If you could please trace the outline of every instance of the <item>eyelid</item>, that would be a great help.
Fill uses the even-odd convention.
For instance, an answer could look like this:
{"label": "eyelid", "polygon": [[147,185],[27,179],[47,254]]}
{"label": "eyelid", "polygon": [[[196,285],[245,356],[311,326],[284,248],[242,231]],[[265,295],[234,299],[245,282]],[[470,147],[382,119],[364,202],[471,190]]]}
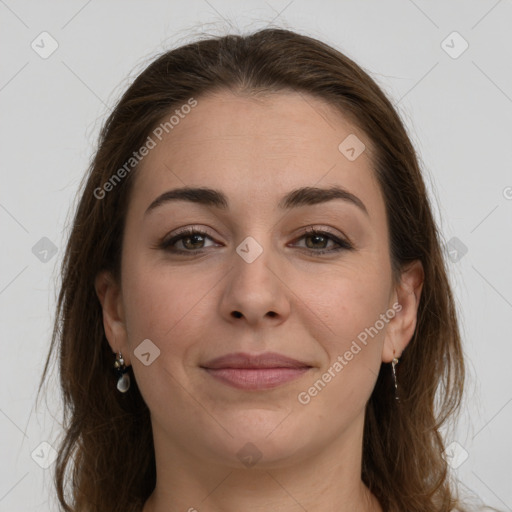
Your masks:
{"label": "eyelid", "polygon": [[302,236],[309,234],[315,234],[319,232],[330,235],[335,238],[342,239],[348,243],[352,244],[349,238],[342,231],[336,230],[328,226],[320,225],[311,225],[306,227],[304,231],[299,235]]}
{"label": "eyelid", "polygon": [[[169,246],[171,242],[175,241],[179,241],[178,238],[182,238],[187,235],[191,236],[195,234],[201,235],[209,238],[215,241],[211,233],[207,232],[209,231],[202,226],[194,225],[179,228],[179,229],[166,236],[157,244],[156,248],[161,248]],[[183,251],[186,252],[193,253],[193,251]],[[199,252],[202,249],[198,249]]]}
{"label": "eyelid", "polygon": [[213,238],[213,237],[208,231],[205,227],[198,225],[189,225],[191,226],[186,226],[178,229],[167,237],[165,238],[167,239],[171,239],[183,234],[187,234],[191,232],[195,232],[203,234]]}

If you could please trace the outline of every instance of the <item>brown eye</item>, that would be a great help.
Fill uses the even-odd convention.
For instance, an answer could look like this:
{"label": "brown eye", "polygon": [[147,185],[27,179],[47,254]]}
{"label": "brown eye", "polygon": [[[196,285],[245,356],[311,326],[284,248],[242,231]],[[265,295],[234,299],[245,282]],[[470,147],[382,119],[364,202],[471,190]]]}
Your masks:
{"label": "brown eye", "polygon": [[[336,236],[328,232],[311,228],[306,231],[306,233],[298,240],[305,239],[306,241],[306,248],[310,253],[319,254],[332,253],[343,250],[353,250],[353,246],[348,242],[339,238]],[[327,249],[326,247],[330,240],[335,244],[335,248]],[[307,242],[308,239],[311,242]]]}
{"label": "brown eye", "polygon": [[[162,242],[160,248],[167,251],[175,253],[191,253],[198,252],[206,248],[204,244],[206,239],[212,240],[210,236],[206,232],[196,229],[189,228],[189,229],[184,230],[169,239]],[[174,247],[181,242],[182,248]]]}

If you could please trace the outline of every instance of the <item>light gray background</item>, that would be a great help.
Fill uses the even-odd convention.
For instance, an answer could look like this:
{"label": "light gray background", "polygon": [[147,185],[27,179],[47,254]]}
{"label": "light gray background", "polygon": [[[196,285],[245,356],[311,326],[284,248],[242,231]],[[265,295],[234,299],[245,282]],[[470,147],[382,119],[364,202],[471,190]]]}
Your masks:
{"label": "light gray background", "polygon": [[[37,464],[51,461],[51,446],[60,434],[57,381],[54,375],[47,405],[35,410],[35,393],[49,345],[56,296],[55,284],[67,233],[67,219],[79,184],[94,149],[99,128],[117,98],[152,55],[192,39],[203,30],[213,34],[251,31],[272,23],[316,37],[340,49],[370,73],[394,101],[419,152],[445,242],[457,237],[467,248],[467,254],[449,265],[460,312],[469,370],[467,396],[458,430],[446,432],[447,443],[457,442],[453,456],[453,474],[463,489],[504,510],[512,510],[512,393],[510,328],[512,315],[511,229],[512,223],[512,4],[511,0],[462,1],[332,1],[276,0],[236,3],[223,0],[192,0],[185,2],[85,1],[37,2],[0,0],[0,43],[3,50],[0,74],[0,138],[2,142],[0,213],[2,239],[0,288],[1,336],[0,432],[1,436],[0,511],[56,511],[50,471]],[[50,46],[40,41],[45,30],[59,43],[56,51],[44,60],[30,45]],[[45,263],[44,253],[34,254],[32,248],[45,236],[56,246],[58,252]],[[449,34],[456,30],[470,47],[454,59],[444,50],[459,53],[464,42]]]}

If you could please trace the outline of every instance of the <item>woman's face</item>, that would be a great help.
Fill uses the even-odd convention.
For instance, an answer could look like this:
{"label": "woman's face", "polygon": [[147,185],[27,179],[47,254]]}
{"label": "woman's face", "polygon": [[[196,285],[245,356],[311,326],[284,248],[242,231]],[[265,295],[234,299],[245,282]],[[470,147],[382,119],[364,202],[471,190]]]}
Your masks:
{"label": "woman's face", "polygon": [[[126,220],[122,256],[122,277],[115,315],[104,320],[112,350],[122,350],[126,365],[131,364],[140,390],[150,410],[155,438],[172,450],[238,467],[250,457],[261,466],[291,463],[344,439],[359,440],[366,405],[383,361],[390,361],[395,349],[399,356],[413,331],[402,332],[404,311],[392,279],[385,205],[369,159],[370,140],[320,99],[294,93],[281,93],[257,100],[224,92],[198,98],[195,107],[158,140],[138,168]],[[271,352],[299,361],[301,369],[284,368],[274,361],[274,369],[239,369],[212,370],[212,359],[235,353],[258,355]],[[183,187],[215,189],[215,195],[194,193],[178,199],[163,199],[151,207],[161,195]],[[186,227],[204,233],[174,237]],[[327,192],[335,187],[344,193]],[[307,233],[312,227],[321,234]]]}

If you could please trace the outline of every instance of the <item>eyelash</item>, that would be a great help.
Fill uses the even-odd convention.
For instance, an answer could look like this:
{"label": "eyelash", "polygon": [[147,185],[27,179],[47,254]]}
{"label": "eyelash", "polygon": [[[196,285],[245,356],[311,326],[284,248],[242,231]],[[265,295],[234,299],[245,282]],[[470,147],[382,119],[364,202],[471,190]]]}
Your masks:
{"label": "eyelash", "polygon": [[[185,228],[174,236],[168,240],[164,240],[159,244],[158,248],[176,254],[198,254],[204,252],[205,249],[190,250],[172,249],[171,246],[185,238],[196,235],[200,235],[211,239],[210,235],[206,232],[197,228]],[[321,236],[330,239],[340,246],[336,248],[327,250],[323,249],[318,250],[305,248],[305,250],[311,254],[320,255],[328,253],[335,253],[344,250],[354,250],[354,248],[348,241],[340,239],[327,231],[319,230],[312,228],[307,228],[304,234],[296,240],[298,240],[310,236]]]}

